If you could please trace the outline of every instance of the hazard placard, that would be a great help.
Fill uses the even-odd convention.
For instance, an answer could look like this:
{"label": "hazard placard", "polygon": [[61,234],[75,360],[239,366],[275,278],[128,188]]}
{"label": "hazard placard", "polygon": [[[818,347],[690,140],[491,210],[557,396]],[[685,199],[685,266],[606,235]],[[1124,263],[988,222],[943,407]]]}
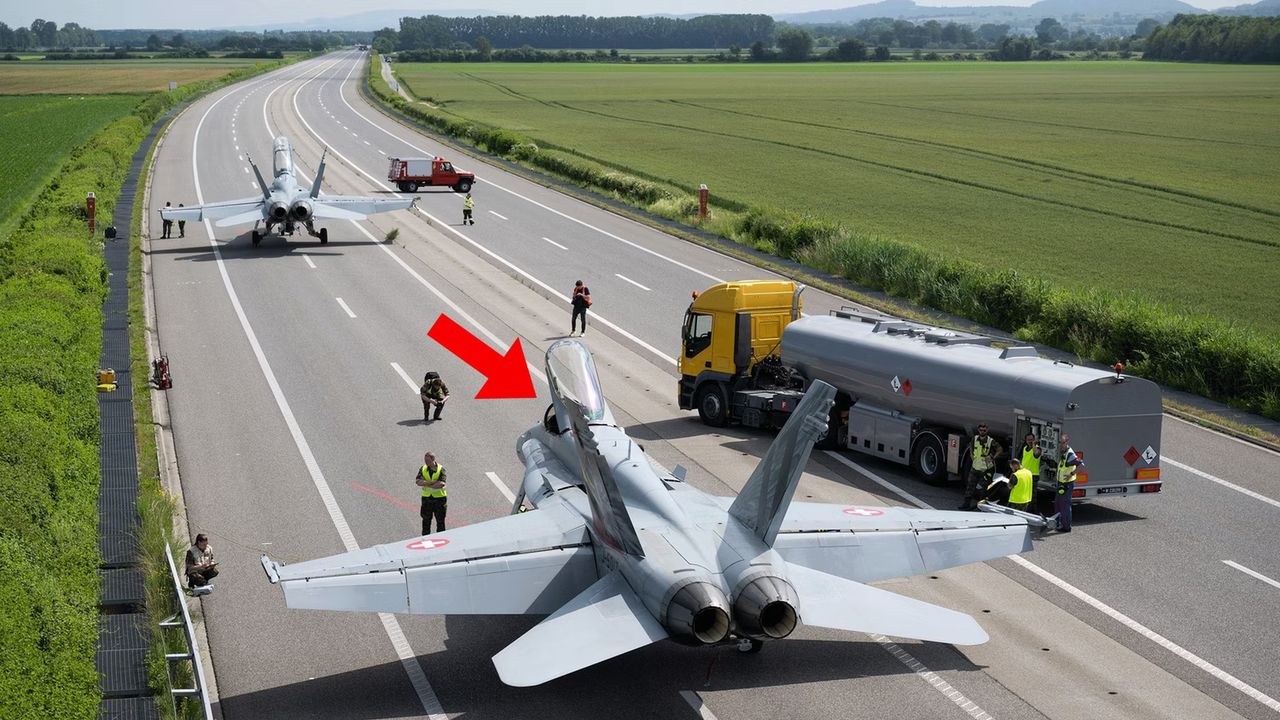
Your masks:
{"label": "hazard placard", "polygon": [[894,376],[889,384],[895,393],[899,392],[901,390],[902,384],[898,376]]}
{"label": "hazard placard", "polygon": [[1153,463],[1159,455],[1152,446],[1148,446],[1144,451],[1141,456],[1145,463],[1149,465]]}
{"label": "hazard placard", "polygon": [[439,548],[449,544],[449,540],[442,538],[423,538],[423,539],[408,543],[405,547],[412,550],[429,550]]}

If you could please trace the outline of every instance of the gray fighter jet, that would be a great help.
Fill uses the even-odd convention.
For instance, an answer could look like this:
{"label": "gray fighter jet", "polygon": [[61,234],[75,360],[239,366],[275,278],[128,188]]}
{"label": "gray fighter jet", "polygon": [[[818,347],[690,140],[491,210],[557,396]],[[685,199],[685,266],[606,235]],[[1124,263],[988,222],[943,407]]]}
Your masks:
{"label": "gray fighter jet", "polygon": [[273,141],[273,181],[268,186],[253,159],[247,157],[261,190],[261,196],[179,208],[162,208],[161,215],[163,220],[214,220],[216,226],[221,227],[255,222],[251,243],[257,247],[264,235],[270,234],[275,227],[281,235],[291,235],[301,226],[309,235],[319,238],[322,244],[328,242],[327,228],[315,229],[315,219],[364,220],[370,214],[410,208],[417,199],[372,198],[328,195],[320,197],[320,188],[326,165],[323,154],[313,182],[309,189],[299,185],[295,174],[292,147],[288,137],[280,136]]}
{"label": "gray fighter jet", "polygon": [[[736,643],[745,651],[758,651],[765,641],[787,638],[800,624],[956,644],[980,644],[988,639],[973,617],[865,584],[1028,551],[1032,547],[1027,525],[1022,519],[961,512],[791,502],[815,440],[824,434],[835,388],[815,381],[736,499],[710,496],[683,482],[683,468],[670,472],[655,463],[617,424],[604,398],[590,353],[580,341],[560,340],[547,349],[546,365],[553,401],[542,422],[519,437],[516,450],[527,470],[511,516],[317,560],[281,565],[264,555],[261,561],[270,581],[281,585],[289,608],[436,614],[543,614],[549,616],[492,658],[501,680],[510,686],[534,686],[666,638],[694,646]],[[518,513],[525,499],[537,509]]]}

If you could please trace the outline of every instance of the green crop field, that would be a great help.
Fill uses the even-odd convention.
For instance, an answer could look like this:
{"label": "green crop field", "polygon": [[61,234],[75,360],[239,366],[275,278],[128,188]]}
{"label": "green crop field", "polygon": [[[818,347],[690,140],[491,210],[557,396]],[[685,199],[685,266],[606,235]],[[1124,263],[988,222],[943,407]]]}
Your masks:
{"label": "green crop field", "polygon": [[66,154],[82,143],[92,134],[112,121],[127,114],[140,100],[139,96],[119,95],[77,96],[73,97],[0,95],[0,146],[6,149],[0,157],[0,239],[7,235],[9,226],[26,207],[31,198],[44,184],[48,176],[60,167]]}
{"label": "green crop field", "polygon": [[1280,75],[1278,67],[1141,63],[1115,62],[617,66],[585,64],[406,64],[395,67],[404,84],[448,113],[520,132],[546,147],[565,149],[618,168],[692,189],[705,182],[715,198],[812,214],[865,232],[924,246],[997,267],[1012,267],[1064,285],[1095,286],[1136,293],[1176,310],[1207,313],[1280,334],[1280,313],[1274,312],[1280,279]]}
{"label": "green crop field", "polygon": [[101,94],[106,93],[147,93],[166,90],[171,82],[182,84],[203,80],[214,80],[237,68],[253,65],[261,60],[233,58],[210,58],[206,59],[170,59],[75,61],[36,61],[0,63],[0,94],[67,93]]}

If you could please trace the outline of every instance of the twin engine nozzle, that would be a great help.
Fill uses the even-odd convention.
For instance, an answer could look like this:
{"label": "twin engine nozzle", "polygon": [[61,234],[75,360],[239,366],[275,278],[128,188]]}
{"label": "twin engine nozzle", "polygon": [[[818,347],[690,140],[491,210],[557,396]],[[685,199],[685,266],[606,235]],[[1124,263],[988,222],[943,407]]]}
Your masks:
{"label": "twin engine nozzle", "polygon": [[[725,641],[734,625],[739,634],[756,639],[782,639],[791,634],[799,624],[798,597],[792,585],[783,578],[763,571],[746,575],[739,583],[732,606],[721,589],[710,583],[696,580],[680,586],[667,605],[666,627],[675,640],[693,645],[710,645]],[[730,606],[732,610],[732,624],[730,618]]]}
{"label": "twin engine nozzle", "polygon": [[284,203],[279,201],[271,203],[269,211],[270,217],[275,220],[284,220],[289,214],[289,207]]}
{"label": "twin engine nozzle", "polygon": [[306,200],[299,200],[294,202],[290,209],[290,213],[295,220],[302,221],[308,220],[311,216],[313,212],[312,204]]}

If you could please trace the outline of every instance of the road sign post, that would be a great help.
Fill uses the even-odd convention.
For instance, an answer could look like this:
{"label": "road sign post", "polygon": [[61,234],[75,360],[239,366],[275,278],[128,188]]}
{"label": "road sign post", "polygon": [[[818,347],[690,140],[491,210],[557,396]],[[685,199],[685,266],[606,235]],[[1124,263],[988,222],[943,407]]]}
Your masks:
{"label": "road sign post", "polygon": [[701,220],[707,218],[708,207],[708,186],[705,184],[700,184],[699,189],[699,207],[698,216]]}
{"label": "road sign post", "polygon": [[87,193],[86,202],[86,212],[88,223],[88,229],[91,236],[96,234],[96,202],[95,193],[91,191]]}

